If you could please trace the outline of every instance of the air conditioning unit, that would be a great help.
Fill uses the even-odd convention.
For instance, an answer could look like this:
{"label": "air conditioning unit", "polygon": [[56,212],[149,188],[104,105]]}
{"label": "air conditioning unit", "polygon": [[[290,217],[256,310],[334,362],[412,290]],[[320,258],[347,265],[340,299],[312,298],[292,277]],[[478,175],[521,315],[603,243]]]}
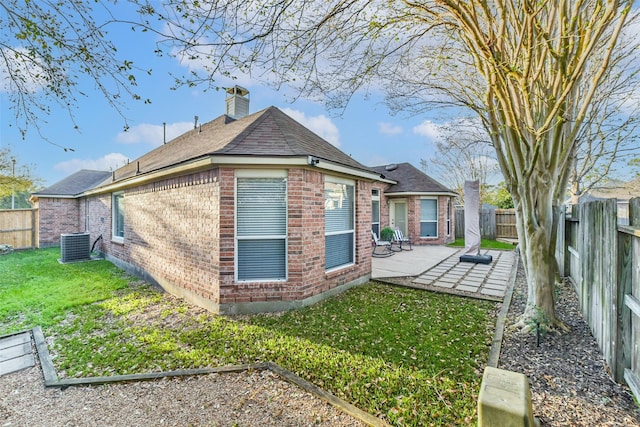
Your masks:
{"label": "air conditioning unit", "polygon": [[88,260],[91,258],[90,253],[90,233],[72,233],[70,234],[61,234],[61,263]]}

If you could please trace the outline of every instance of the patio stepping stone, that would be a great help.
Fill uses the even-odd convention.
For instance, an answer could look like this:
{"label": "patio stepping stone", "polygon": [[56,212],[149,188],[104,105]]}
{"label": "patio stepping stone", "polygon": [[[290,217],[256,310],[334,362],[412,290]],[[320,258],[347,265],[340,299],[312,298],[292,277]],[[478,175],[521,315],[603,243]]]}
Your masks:
{"label": "patio stepping stone", "polygon": [[474,286],[460,285],[455,288],[462,291],[471,292],[477,292],[479,286]]}

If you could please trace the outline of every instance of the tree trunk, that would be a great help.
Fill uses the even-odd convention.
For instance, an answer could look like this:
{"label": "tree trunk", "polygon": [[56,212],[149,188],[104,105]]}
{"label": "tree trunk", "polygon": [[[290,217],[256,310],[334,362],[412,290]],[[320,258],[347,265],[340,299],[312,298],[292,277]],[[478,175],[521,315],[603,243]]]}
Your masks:
{"label": "tree trunk", "polygon": [[555,258],[556,230],[554,223],[553,188],[547,176],[531,177],[527,188],[536,191],[518,191],[515,207],[521,257],[526,274],[528,287],[527,301],[524,313],[516,326],[524,331],[535,329],[539,325],[542,330],[562,329],[566,331],[566,327],[556,315],[555,308],[555,286],[556,278],[560,276]]}

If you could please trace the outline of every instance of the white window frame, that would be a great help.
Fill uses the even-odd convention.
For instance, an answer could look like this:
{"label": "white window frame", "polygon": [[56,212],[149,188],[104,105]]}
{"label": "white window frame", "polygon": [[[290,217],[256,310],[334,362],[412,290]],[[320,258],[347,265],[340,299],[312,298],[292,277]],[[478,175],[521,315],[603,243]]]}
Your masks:
{"label": "white window frame", "polygon": [[[438,197],[421,197],[420,200],[420,238],[435,239],[439,237],[439,225],[438,221],[439,217],[439,208]],[[422,200],[434,200],[436,208],[436,215],[435,220],[429,219],[431,220],[422,220]],[[422,223],[435,223],[436,227],[435,228],[436,232],[435,236],[422,236]]]}
{"label": "white window frame", "polygon": [[327,236],[331,236],[351,233],[352,239],[352,245],[351,262],[325,269],[326,272],[328,273],[349,267],[355,264],[356,240],[355,226],[356,222],[356,201],[357,197],[356,190],[356,183],[354,180],[332,176],[326,175],[325,178],[324,194],[326,195],[326,186],[327,183],[341,185],[351,186],[353,190],[352,210],[353,214],[351,221],[352,228],[339,231],[327,232],[326,215],[326,203],[327,201],[326,196],[324,200],[325,204],[325,268],[326,266],[326,242]]}
{"label": "white window frame", "polygon": [[[381,224],[380,219],[380,212],[381,208],[380,204],[381,200],[380,193],[380,189],[372,189],[372,232],[373,230],[374,225],[377,225],[378,230],[377,237],[380,238],[380,233],[381,229],[380,224]],[[377,222],[373,221],[374,215],[374,202],[378,201],[376,202],[378,202],[378,220]]]}
{"label": "white window frame", "polygon": [[[124,191],[120,191],[112,193],[112,241],[119,243],[124,243],[124,230],[126,222],[124,208],[125,210],[124,197]],[[117,217],[118,219],[118,212],[116,212],[117,208],[122,208],[123,212],[122,213],[123,222],[122,227],[123,235],[119,236],[116,231],[118,224]],[[122,201],[122,204],[117,202],[118,199]]]}
{"label": "white window frame", "polygon": [[447,227],[446,231],[447,233],[447,237],[451,237],[451,224],[452,204],[452,199],[448,197],[447,202],[447,217],[446,219],[447,223]]}
{"label": "white window frame", "polygon": [[[234,203],[235,207],[234,212],[234,235],[235,239],[234,250],[234,262],[235,280],[240,283],[259,282],[286,282],[288,279],[288,182],[288,174],[286,170],[270,170],[252,169],[250,170],[236,170],[234,180]],[[284,235],[277,234],[271,235],[249,236],[239,236],[238,231],[238,178],[254,178],[258,179],[263,178],[281,178],[287,180],[285,192],[285,231]],[[284,256],[284,263],[285,269],[283,278],[239,279],[239,268],[238,264],[239,256],[238,252],[239,246],[238,242],[242,240],[250,240],[252,239],[264,239],[283,240],[285,249]]]}

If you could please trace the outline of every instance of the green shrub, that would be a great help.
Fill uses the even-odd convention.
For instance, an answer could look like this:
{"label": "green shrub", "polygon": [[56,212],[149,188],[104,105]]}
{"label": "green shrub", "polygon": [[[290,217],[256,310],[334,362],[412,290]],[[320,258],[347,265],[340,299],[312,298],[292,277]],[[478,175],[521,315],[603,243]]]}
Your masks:
{"label": "green shrub", "polygon": [[394,237],[395,233],[393,229],[389,227],[386,227],[381,230],[381,234],[380,236],[381,240],[388,241],[390,241],[394,239]]}

